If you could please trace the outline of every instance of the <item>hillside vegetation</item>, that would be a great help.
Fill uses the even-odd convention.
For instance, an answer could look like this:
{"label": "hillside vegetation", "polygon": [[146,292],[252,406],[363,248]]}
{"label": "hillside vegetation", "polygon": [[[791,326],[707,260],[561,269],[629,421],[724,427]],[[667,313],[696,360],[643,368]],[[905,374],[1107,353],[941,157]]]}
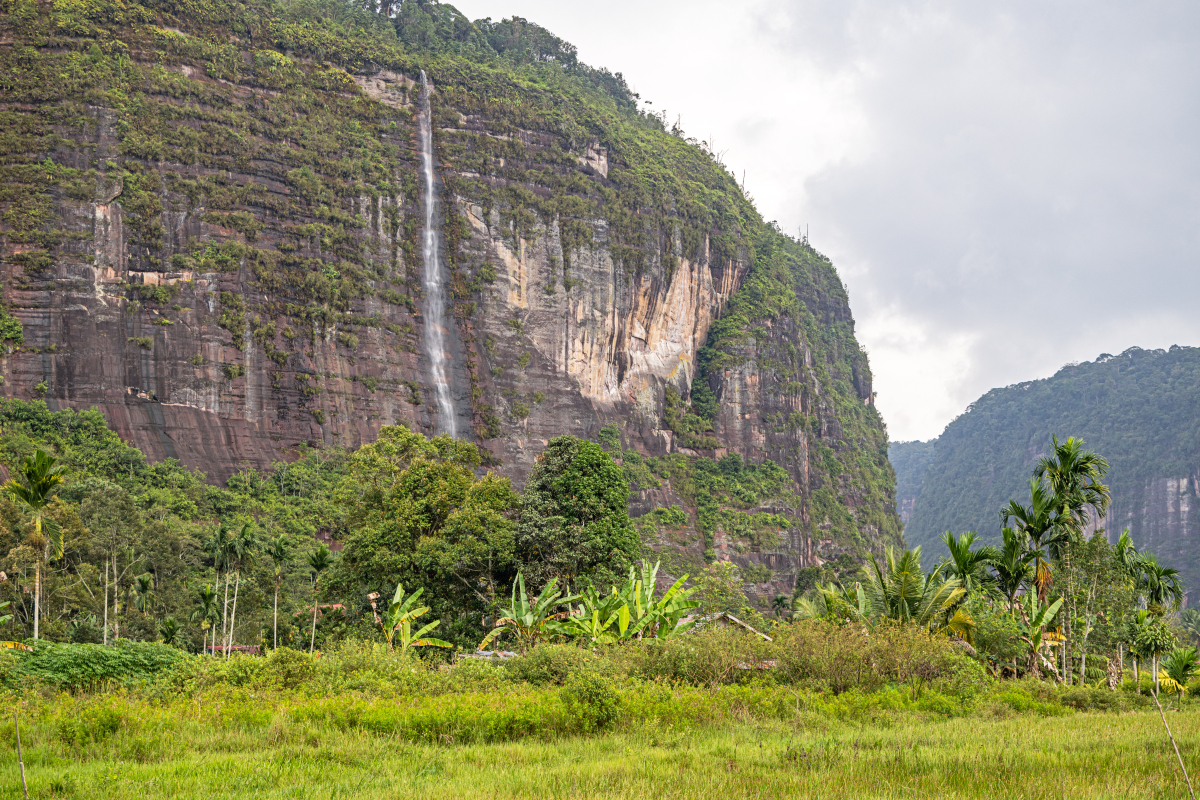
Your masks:
{"label": "hillside vegetation", "polygon": [[1132,348],[1117,356],[1103,354],[1094,361],[1066,366],[1052,377],[989,391],[952,422],[933,444],[934,456],[923,476],[918,476],[921,460],[910,456],[911,443],[894,447],[893,460],[899,487],[922,487],[904,532],[909,546],[922,545],[927,553],[939,556],[946,552],[939,539],[945,531],[979,531],[983,541],[999,543],[1001,525],[996,511],[1010,499],[1025,497],[1031,468],[1049,447],[1051,435],[1082,437],[1088,448],[1103,454],[1111,466],[1105,478],[1114,498],[1107,525],[1111,541],[1127,526],[1136,545],[1151,548],[1182,571],[1190,587],[1200,580],[1200,551],[1196,546],[1200,528],[1194,481],[1200,469],[1200,349],[1176,346],[1167,351]]}

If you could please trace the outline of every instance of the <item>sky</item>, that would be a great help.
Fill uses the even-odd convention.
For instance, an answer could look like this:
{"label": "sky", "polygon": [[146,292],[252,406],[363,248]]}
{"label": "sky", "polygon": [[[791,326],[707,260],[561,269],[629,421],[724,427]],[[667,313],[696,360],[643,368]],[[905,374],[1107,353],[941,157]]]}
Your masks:
{"label": "sky", "polygon": [[859,340],[869,353],[880,407],[893,441],[933,438],[970,403],[993,387],[1049,376],[1062,366],[1137,347],[1200,346],[1200,4],[1192,2],[906,2],[902,0],[687,0],[607,0],[604,4],[555,0],[460,0],[454,4],[470,18],[523,16],[578,46],[581,61],[621,72],[651,108],[679,120],[687,135],[711,143],[751,193],[762,215],[791,233],[806,228],[812,245],[832,259],[848,289]]}

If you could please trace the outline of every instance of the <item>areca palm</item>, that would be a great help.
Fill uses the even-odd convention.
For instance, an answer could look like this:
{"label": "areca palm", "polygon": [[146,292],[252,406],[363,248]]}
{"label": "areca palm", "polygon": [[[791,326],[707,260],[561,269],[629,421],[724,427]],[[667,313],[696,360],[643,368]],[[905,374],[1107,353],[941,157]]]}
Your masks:
{"label": "areca palm", "polygon": [[278,649],[277,621],[278,617],[278,600],[281,589],[284,569],[292,560],[293,556],[290,541],[286,534],[282,534],[268,542],[263,550],[273,563],[275,583],[274,588],[273,619],[273,648]]}
{"label": "areca palm", "polygon": [[135,595],[134,606],[144,617],[152,608],[154,604],[156,597],[154,590],[153,576],[149,573],[145,573],[135,577],[133,588]]}
{"label": "areca palm", "polygon": [[1160,679],[1162,683],[1168,690],[1177,692],[1181,702],[1188,683],[1200,670],[1200,654],[1194,646],[1174,648],[1161,662],[1162,670],[1166,673],[1165,677]]}
{"label": "areca palm", "polygon": [[328,546],[322,545],[308,556],[308,565],[313,574],[313,614],[310,638],[310,655],[315,651],[315,628],[317,619],[318,607],[319,578],[322,572],[332,565],[333,558]]}
{"label": "areca palm", "polygon": [[941,567],[942,574],[947,578],[957,578],[967,594],[985,588],[996,580],[987,570],[999,556],[999,552],[994,546],[984,546],[977,549],[972,548],[979,535],[973,531],[966,532],[957,538],[949,530],[941,537],[949,551],[950,557]]}
{"label": "areca palm", "polygon": [[[213,558],[216,575],[216,586],[219,593],[221,585],[221,572],[225,571],[225,581],[224,600],[221,606],[221,621],[222,625],[221,640],[223,645],[227,634],[228,608],[229,570],[234,550],[234,532],[223,523],[218,523],[216,530],[203,542],[203,549]],[[216,644],[215,633],[213,643]]]}
{"label": "areca palm", "polygon": [[406,597],[402,584],[398,584],[390,606],[385,610],[381,624],[389,650],[393,649],[394,640],[399,636],[402,655],[406,655],[410,647],[423,647],[427,646],[452,647],[450,642],[426,636],[440,625],[440,620],[433,620],[414,632],[413,623],[429,611],[429,606],[418,606],[417,602],[424,589],[420,588]]}
{"label": "areca palm", "polygon": [[1030,479],[1030,505],[1027,507],[1013,499],[1000,510],[1002,524],[1007,528],[1011,520],[1016,522],[1015,528],[1027,538],[1031,546],[1034,563],[1034,582],[1040,602],[1044,603],[1052,578],[1052,572],[1044,552],[1047,547],[1056,547],[1069,536],[1069,532],[1059,525],[1059,503],[1053,492],[1039,479]]}
{"label": "areca palm", "polygon": [[1064,442],[1059,442],[1057,435],[1052,435],[1052,455],[1039,459],[1033,472],[1034,477],[1039,480],[1045,478],[1053,495],[1056,499],[1060,526],[1069,529],[1076,534],[1081,533],[1086,520],[1085,508],[1093,507],[1098,519],[1103,519],[1111,500],[1110,490],[1101,481],[1109,468],[1108,462],[1097,453],[1083,449],[1084,441],[1071,436]]}
{"label": "areca palm", "polygon": [[1026,583],[1031,583],[1034,577],[1034,571],[1030,563],[1030,555],[1026,549],[1024,535],[1010,527],[1002,528],[1003,543],[991,565],[995,575],[996,586],[1006,597],[1010,610],[1016,611],[1016,595]]}
{"label": "areca palm", "polygon": [[208,643],[208,631],[215,621],[218,614],[219,597],[212,584],[208,584],[198,591],[197,604],[191,616],[192,621],[200,624],[203,634],[203,646],[207,651]]}
{"label": "areca palm", "polygon": [[41,557],[35,563],[34,609],[33,620],[34,624],[33,639],[39,639],[41,579],[42,560],[54,560],[62,557],[64,546],[61,527],[52,519],[46,516],[46,510],[65,478],[65,467],[56,464],[56,459],[39,448],[34,455],[27,457],[18,471],[18,477],[9,480],[3,488],[28,510],[33,519],[35,536],[34,546],[40,549]]}
{"label": "areca palm", "polygon": [[1183,610],[1180,617],[1181,626],[1185,633],[1196,643],[1200,645],[1200,609],[1191,608]]}
{"label": "areca palm", "polygon": [[1136,581],[1139,574],[1139,570],[1142,557],[1140,553],[1133,543],[1128,528],[1125,528],[1120,535],[1114,548],[1117,561],[1128,576]]}
{"label": "areca palm", "polygon": [[238,594],[240,587],[240,577],[243,567],[254,563],[255,554],[260,544],[256,533],[251,524],[247,523],[233,536],[230,542],[230,556],[236,577],[235,584],[233,606],[225,651],[226,658],[228,658],[230,649],[234,641]]}
{"label": "areca palm", "polygon": [[1161,609],[1176,607],[1182,602],[1184,594],[1180,573],[1177,569],[1160,564],[1156,556],[1150,552],[1140,556],[1138,588],[1144,595],[1148,607],[1155,606]]}

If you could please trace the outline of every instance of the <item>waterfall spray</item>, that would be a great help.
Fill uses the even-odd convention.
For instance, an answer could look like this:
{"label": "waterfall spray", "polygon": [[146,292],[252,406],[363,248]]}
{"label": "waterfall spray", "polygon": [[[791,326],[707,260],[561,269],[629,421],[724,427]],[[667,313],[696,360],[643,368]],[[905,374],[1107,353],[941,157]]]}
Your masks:
{"label": "waterfall spray", "polygon": [[423,235],[423,283],[425,299],[425,341],[437,397],[438,409],[444,432],[457,437],[455,412],[446,377],[445,362],[445,346],[442,326],[445,322],[446,303],[441,271],[438,236],[436,226],[436,195],[435,191],[431,116],[428,81],[422,69],[418,122],[424,184],[425,225]]}

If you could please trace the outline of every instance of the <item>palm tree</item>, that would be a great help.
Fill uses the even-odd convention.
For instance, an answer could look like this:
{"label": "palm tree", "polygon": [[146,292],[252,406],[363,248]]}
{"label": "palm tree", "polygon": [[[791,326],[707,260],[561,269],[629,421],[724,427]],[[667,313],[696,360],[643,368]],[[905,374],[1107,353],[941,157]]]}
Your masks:
{"label": "palm tree", "polygon": [[1183,630],[1190,638],[1198,644],[1200,644],[1200,609],[1191,608],[1181,611],[1180,623]]}
{"label": "palm tree", "polygon": [[1167,607],[1176,607],[1182,602],[1184,593],[1179,571],[1177,569],[1160,564],[1156,556],[1147,552],[1140,556],[1138,587],[1144,595],[1148,609],[1160,609],[1154,613],[1161,614]]}
{"label": "palm tree", "polygon": [[1037,590],[1039,602],[1044,604],[1052,578],[1052,573],[1044,551],[1048,547],[1056,547],[1070,534],[1060,526],[1058,516],[1059,502],[1051,490],[1040,480],[1030,479],[1030,505],[1026,507],[1013,499],[999,511],[1002,523],[1006,528],[1011,520],[1015,520],[1017,530],[1024,534],[1030,543],[1035,566],[1034,583]]}
{"label": "palm tree", "polygon": [[332,555],[328,547],[322,544],[319,548],[311,553],[308,558],[308,564],[313,574],[313,610],[312,627],[310,637],[310,655],[315,651],[315,631],[318,609],[319,578],[321,573],[331,565],[333,560]]}
{"label": "palm tree", "polygon": [[[226,573],[224,600],[221,607],[221,619],[222,627],[221,640],[224,645],[227,629],[228,595],[229,581],[228,568],[234,550],[233,534],[223,523],[219,523],[213,534],[204,541],[203,548],[213,559],[216,572],[216,588],[220,591],[222,570]],[[217,641],[214,636],[213,645]]]}
{"label": "palm tree", "polygon": [[240,587],[240,574],[243,567],[252,564],[254,560],[254,555],[259,546],[257,535],[248,522],[234,536],[231,541],[231,553],[236,578],[235,582],[234,599],[225,651],[226,658],[228,658],[230,649],[234,642],[238,591]]}
{"label": "palm tree", "polygon": [[273,619],[273,648],[278,649],[277,621],[278,615],[278,599],[282,584],[284,569],[292,560],[293,556],[290,541],[286,534],[282,534],[268,542],[264,548],[264,551],[273,563],[275,583],[274,590]]}
{"label": "palm tree", "polygon": [[956,578],[967,594],[980,590],[994,582],[993,576],[986,571],[998,557],[1000,552],[993,546],[984,546],[977,549],[971,549],[979,535],[975,531],[966,532],[957,538],[949,530],[941,537],[950,552],[950,558],[940,567],[945,578]]}
{"label": "palm tree", "polygon": [[393,599],[384,613],[381,625],[389,650],[393,650],[393,642],[399,633],[402,655],[407,655],[409,648],[429,646],[452,647],[452,643],[442,640],[426,636],[440,625],[440,620],[433,620],[414,632],[412,628],[414,621],[429,612],[429,607],[416,605],[418,599],[423,592],[423,588],[419,588],[414,592],[406,597],[402,584],[398,584]]}
{"label": "palm tree", "polygon": [[206,652],[208,645],[208,631],[217,617],[219,597],[212,584],[207,584],[198,593],[198,603],[191,616],[192,622],[199,622],[203,632],[203,646]]}
{"label": "palm tree", "polygon": [[173,616],[167,616],[160,623],[158,629],[160,640],[165,644],[174,646],[178,633],[178,625]]}
{"label": "palm tree", "polygon": [[886,572],[872,553],[868,558],[868,563],[863,569],[865,579],[862,589],[868,599],[871,611],[875,617],[905,623],[917,624],[932,631],[953,633],[970,642],[975,623],[964,609],[954,609],[966,592],[957,578],[943,579],[936,572],[930,575],[923,574],[920,561],[921,551],[919,547],[903,552],[899,557],[889,548],[885,556]]}
{"label": "palm tree", "polygon": [[39,448],[33,456],[27,457],[18,472],[20,481],[13,477],[3,486],[18,502],[25,506],[33,518],[35,534],[34,546],[42,548],[42,557],[35,561],[34,620],[33,639],[39,639],[39,628],[42,560],[56,560],[62,557],[64,546],[61,527],[52,519],[46,516],[47,507],[65,479],[65,467],[56,465],[56,459]]}
{"label": "palm tree", "polygon": [[568,604],[580,599],[578,595],[566,597],[556,590],[557,578],[551,579],[540,595],[531,602],[526,591],[523,575],[519,573],[514,583],[509,607],[503,610],[493,629],[483,640],[478,647],[480,651],[506,630],[512,629],[517,640],[518,652],[525,653],[541,639],[564,632],[559,620],[567,616],[569,612],[555,613],[554,609],[559,605]]}
{"label": "palm tree", "polygon": [[1025,539],[1023,535],[1011,527],[1004,527],[1002,531],[1003,546],[998,550],[995,558],[991,565],[994,572],[997,588],[1004,594],[1010,609],[1014,614],[1017,607],[1016,597],[1024,584],[1032,582],[1035,574],[1030,564],[1030,556],[1025,547]]}
{"label": "palm tree", "polygon": [[134,604],[136,609],[145,617],[152,608],[156,599],[154,588],[153,576],[148,572],[135,577],[133,588],[135,593],[135,599]]}
{"label": "palm tree", "polygon": [[1085,508],[1091,506],[1099,519],[1103,519],[1112,498],[1107,486],[1100,482],[1108,470],[1109,463],[1095,452],[1083,450],[1084,441],[1071,436],[1064,442],[1059,442],[1057,435],[1052,435],[1053,454],[1039,459],[1033,473],[1034,478],[1040,480],[1045,477],[1056,500],[1060,525],[1070,528],[1072,533],[1081,534],[1086,519]]}
{"label": "palm tree", "polygon": [[1179,647],[1171,651],[1162,661],[1161,666],[1166,675],[1162,682],[1166,684],[1166,678],[1170,679],[1169,691],[1177,691],[1180,703],[1189,681],[1200,671],[1200,654],[1195,647]]}
{"label": "palm tree", "polygon": [[1117,561],[1129,577],[1137,580],[1142,556],[1132,542],[1129,532],[1129,528],[1125,528],[1121,534],[1114,548]]}
{"label": "palm tree", "polygon": [[776,617],[781,619],[784,614],[788,612],[791,605],[788,597],[782,594],[778,594],[773,598],[772,605],[772,610]]}

